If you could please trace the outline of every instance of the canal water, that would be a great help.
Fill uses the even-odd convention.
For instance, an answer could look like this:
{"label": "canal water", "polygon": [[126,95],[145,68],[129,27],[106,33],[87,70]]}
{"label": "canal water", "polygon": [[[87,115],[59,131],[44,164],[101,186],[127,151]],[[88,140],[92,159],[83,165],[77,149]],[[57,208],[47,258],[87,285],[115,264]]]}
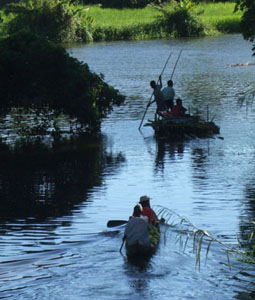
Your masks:
{"label": "canal water", "polygon": [[[102,124],[103,146],[99,153],[87,155],[79,153],[79,159],[75,158],[64,164],[56,164],[56,169],[50,173],[68,173],[61,184],[52,174],[50,183],[43,165],[38,170],[34,164],[33,175],[35,179],[42,173],[44,179],[33,193],[36,200],[24,204],[22,215],[1,216],[0,224],[0,299],[28,299],[95,300],[100,299],[133,300],[234,299],[252,299],[254,288],[254,269],[241,263],[234,254],[226,255],[226,246],[238,248],[238,240],[247,243],[247,222],[254,221],[255,177],[255,109],[252,96],[255,78],[255,66],[231,67],[227,65],[251,61],[251,44],[243,40],[241,35],[222,35],[222,36],[197,39],[162,40],[101,43],[86,45],[76,45],[68,48],[69,54],[88,64],[93,72],[104,74],[105,81],[127,96],[125,105],[115,109]],[[155,138],[152,128],[143,126],[138,130],[147,104],[151,96],[150,80],[157,80],[170,53],[171,57],[163,75],[163,85],[170,78],[177,58],[182,49],[182,54],[173,76],[174,86],[177,96],[183,98],[183,104],[194,114],[197,110],[204,117],[214,121],[220,128],[220,134],[212,138],[173,142]],[[163,207],[165,212],[173,214],[168,226],[162,226],[159,249],[146,266],[127,263],[125,251],[119,252],[124,227],[106,228],[107,221],[117,219],[127,220],[141,195],[151,196],[151,204],[157,212]],[[212,243],[207,254],[208,241],[203,240],[199,268],[191,230],[195,227],[185,225],[181,217],[185,217],[197,228],[205,230],[218,241]],[[47,213],[31,209],[34,203],[40,200],[44,205],[46,192],[59,203],[49,205]],[[143,125],[154,117],[155,105],[148,109]],[[19,178],[27,177],[26,171],[20,171]],[[88,184],[88,179],[94,176],[96,180]],[[61,209],[61,202],[65,203],[65,209]],[[100,158],[105,161],[97,165]]]}

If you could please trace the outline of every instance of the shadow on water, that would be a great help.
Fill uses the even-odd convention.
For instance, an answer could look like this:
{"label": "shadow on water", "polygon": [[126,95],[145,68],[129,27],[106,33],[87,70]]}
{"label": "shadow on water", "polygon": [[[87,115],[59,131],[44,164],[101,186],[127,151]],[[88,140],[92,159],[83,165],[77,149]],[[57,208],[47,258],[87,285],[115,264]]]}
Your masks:
{"label": "shadow on water", "polygon": [[107,152],[104,144],[103,137],[93,141],[80,140],[73,143],[59,145],[51,149],[41,148],[37,148],[35,152],[28,149],[17,152],[10,151],[1,151],[0,170],[0,219],[5,220],[30,217],[38,219],[42,219],[50,217],[57,217],[70,214],[77,204],[86,201],[88,192],[92,187],[102,185],[103,175],[106,168],[115,169],[124,158],[121,154],[114,155]]}
{"label": "shadow on water", "polygon": [[156,138],[157,148],[155,160],[155,171],[163,171],[165,162],[166,156],[170,159],[175,159],[178,155],[178,159],[179,158],[183,157],[184,150],[184,146],[185,142],[181,140],[172,142],[162,138]]}

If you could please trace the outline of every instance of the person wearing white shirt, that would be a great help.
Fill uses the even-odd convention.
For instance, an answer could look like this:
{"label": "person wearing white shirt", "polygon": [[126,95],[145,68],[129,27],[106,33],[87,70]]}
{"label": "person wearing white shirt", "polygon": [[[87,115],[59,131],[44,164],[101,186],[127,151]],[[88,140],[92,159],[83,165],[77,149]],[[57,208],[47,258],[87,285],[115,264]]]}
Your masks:
{"label": "person wearing white shirt", "polygon": [[167,83],[167,87],[165,87],[162,91],[162,92],[166,106],[168,110],[172,110],[174,103],[175,91],[173,87],[173,81],[171,80],[170,79]]}
{"label": "person wearing white shirt", "polygon": [[148,222],[148,218],[143,216],[142,215],[142,208],[140,205],[136,205],[134,208],[133,216],[131,217],[130,218],[126,226],[123,238],[123,242],[124,241],[126,240],[127,244],[131,246],[131,245],[138,244],[145,246],[151,246],[150,237],[149,239]]}

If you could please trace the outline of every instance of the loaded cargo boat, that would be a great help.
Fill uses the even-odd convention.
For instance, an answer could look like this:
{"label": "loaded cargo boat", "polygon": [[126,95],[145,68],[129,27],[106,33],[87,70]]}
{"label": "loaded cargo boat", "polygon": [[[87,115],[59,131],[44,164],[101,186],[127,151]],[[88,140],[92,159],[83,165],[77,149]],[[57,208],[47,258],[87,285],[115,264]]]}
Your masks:
{"label": "loaded cargo boat", "polygon": [[171,116],[167,116],[160,118],[155,118],[155,120],[150,120],[143,126],[149,126],[153,128],[156,136],[165,137],[173,139],[184,138],[203,138],[210,137],[216,134],[220,134],[220,128],[214,122],[210,121],[205,121],[199,116],[193,116],[186,114],[188,115],[178,116],[177,117]]}

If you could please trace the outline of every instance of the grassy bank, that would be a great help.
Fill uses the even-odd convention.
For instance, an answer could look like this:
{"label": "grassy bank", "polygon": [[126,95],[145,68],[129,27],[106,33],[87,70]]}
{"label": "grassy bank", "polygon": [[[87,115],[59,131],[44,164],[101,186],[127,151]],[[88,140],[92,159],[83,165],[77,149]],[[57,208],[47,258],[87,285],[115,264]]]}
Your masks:
{"label": "grassy bank", "polygon": [[[165,37],[166,33],[162,31],[155,25],[155,21],[160,14],[160,12],[151,6],[141,9],[124,9],[120,10],[116,9],[103,9],[97,6],[92,6],[89,10],[88,15],[94,19],[94,24],[95,28],[94,39],[97,40],[132,39],[137,39],[150,38]],[[204,26],[206,35],[210,35],[222,33],[233,33],[240,32],[239,25],[241,13],[233,13],[235,5],[235,3],[226,2],[228,3],[200,3],[196,10],[202,12],[198,17]]]}
{"label": "grassy bank", "polygon": [[215,33],[219,32],[226,33],[235,33],[240,32],[240,22],[242,14],[240,11],[234,13],[235,3],[231,2],[232,3],[223,3],[200,3],[198,7],[205,12],[200,16],[201,20],[207,29],[209,29],[209,33]]}
{"label": "grassy bank", "polygon": [[[95,5],[89,6],[74,6],[66,4],[60,4],[63,6],[61,11],[57,5],[52,6],[50,0],[45,0],[46,6],[36,4],[36,0],[30,0],[34,2],[34,7],[24,5],[15,10],[6,17],[0,10],[0,35],[10,35],[16,32],[22,28],[49,38],[52,42],[79,42],[119,40],[137,40],[158,38],[193,37],[223,33],[232,33],[241,32],[239,27],[241,16],[241,12],[234,13],[235,3],[231,2],[219,3],[202,3],[190,10],[185,7],[193,4],[187,0],[180,2],[174,2],[163,9],[159,10],[152,6],[148,6],[141,9],[117,9],[103,8]],[[45,7],[48,9],[45,13]]]}

